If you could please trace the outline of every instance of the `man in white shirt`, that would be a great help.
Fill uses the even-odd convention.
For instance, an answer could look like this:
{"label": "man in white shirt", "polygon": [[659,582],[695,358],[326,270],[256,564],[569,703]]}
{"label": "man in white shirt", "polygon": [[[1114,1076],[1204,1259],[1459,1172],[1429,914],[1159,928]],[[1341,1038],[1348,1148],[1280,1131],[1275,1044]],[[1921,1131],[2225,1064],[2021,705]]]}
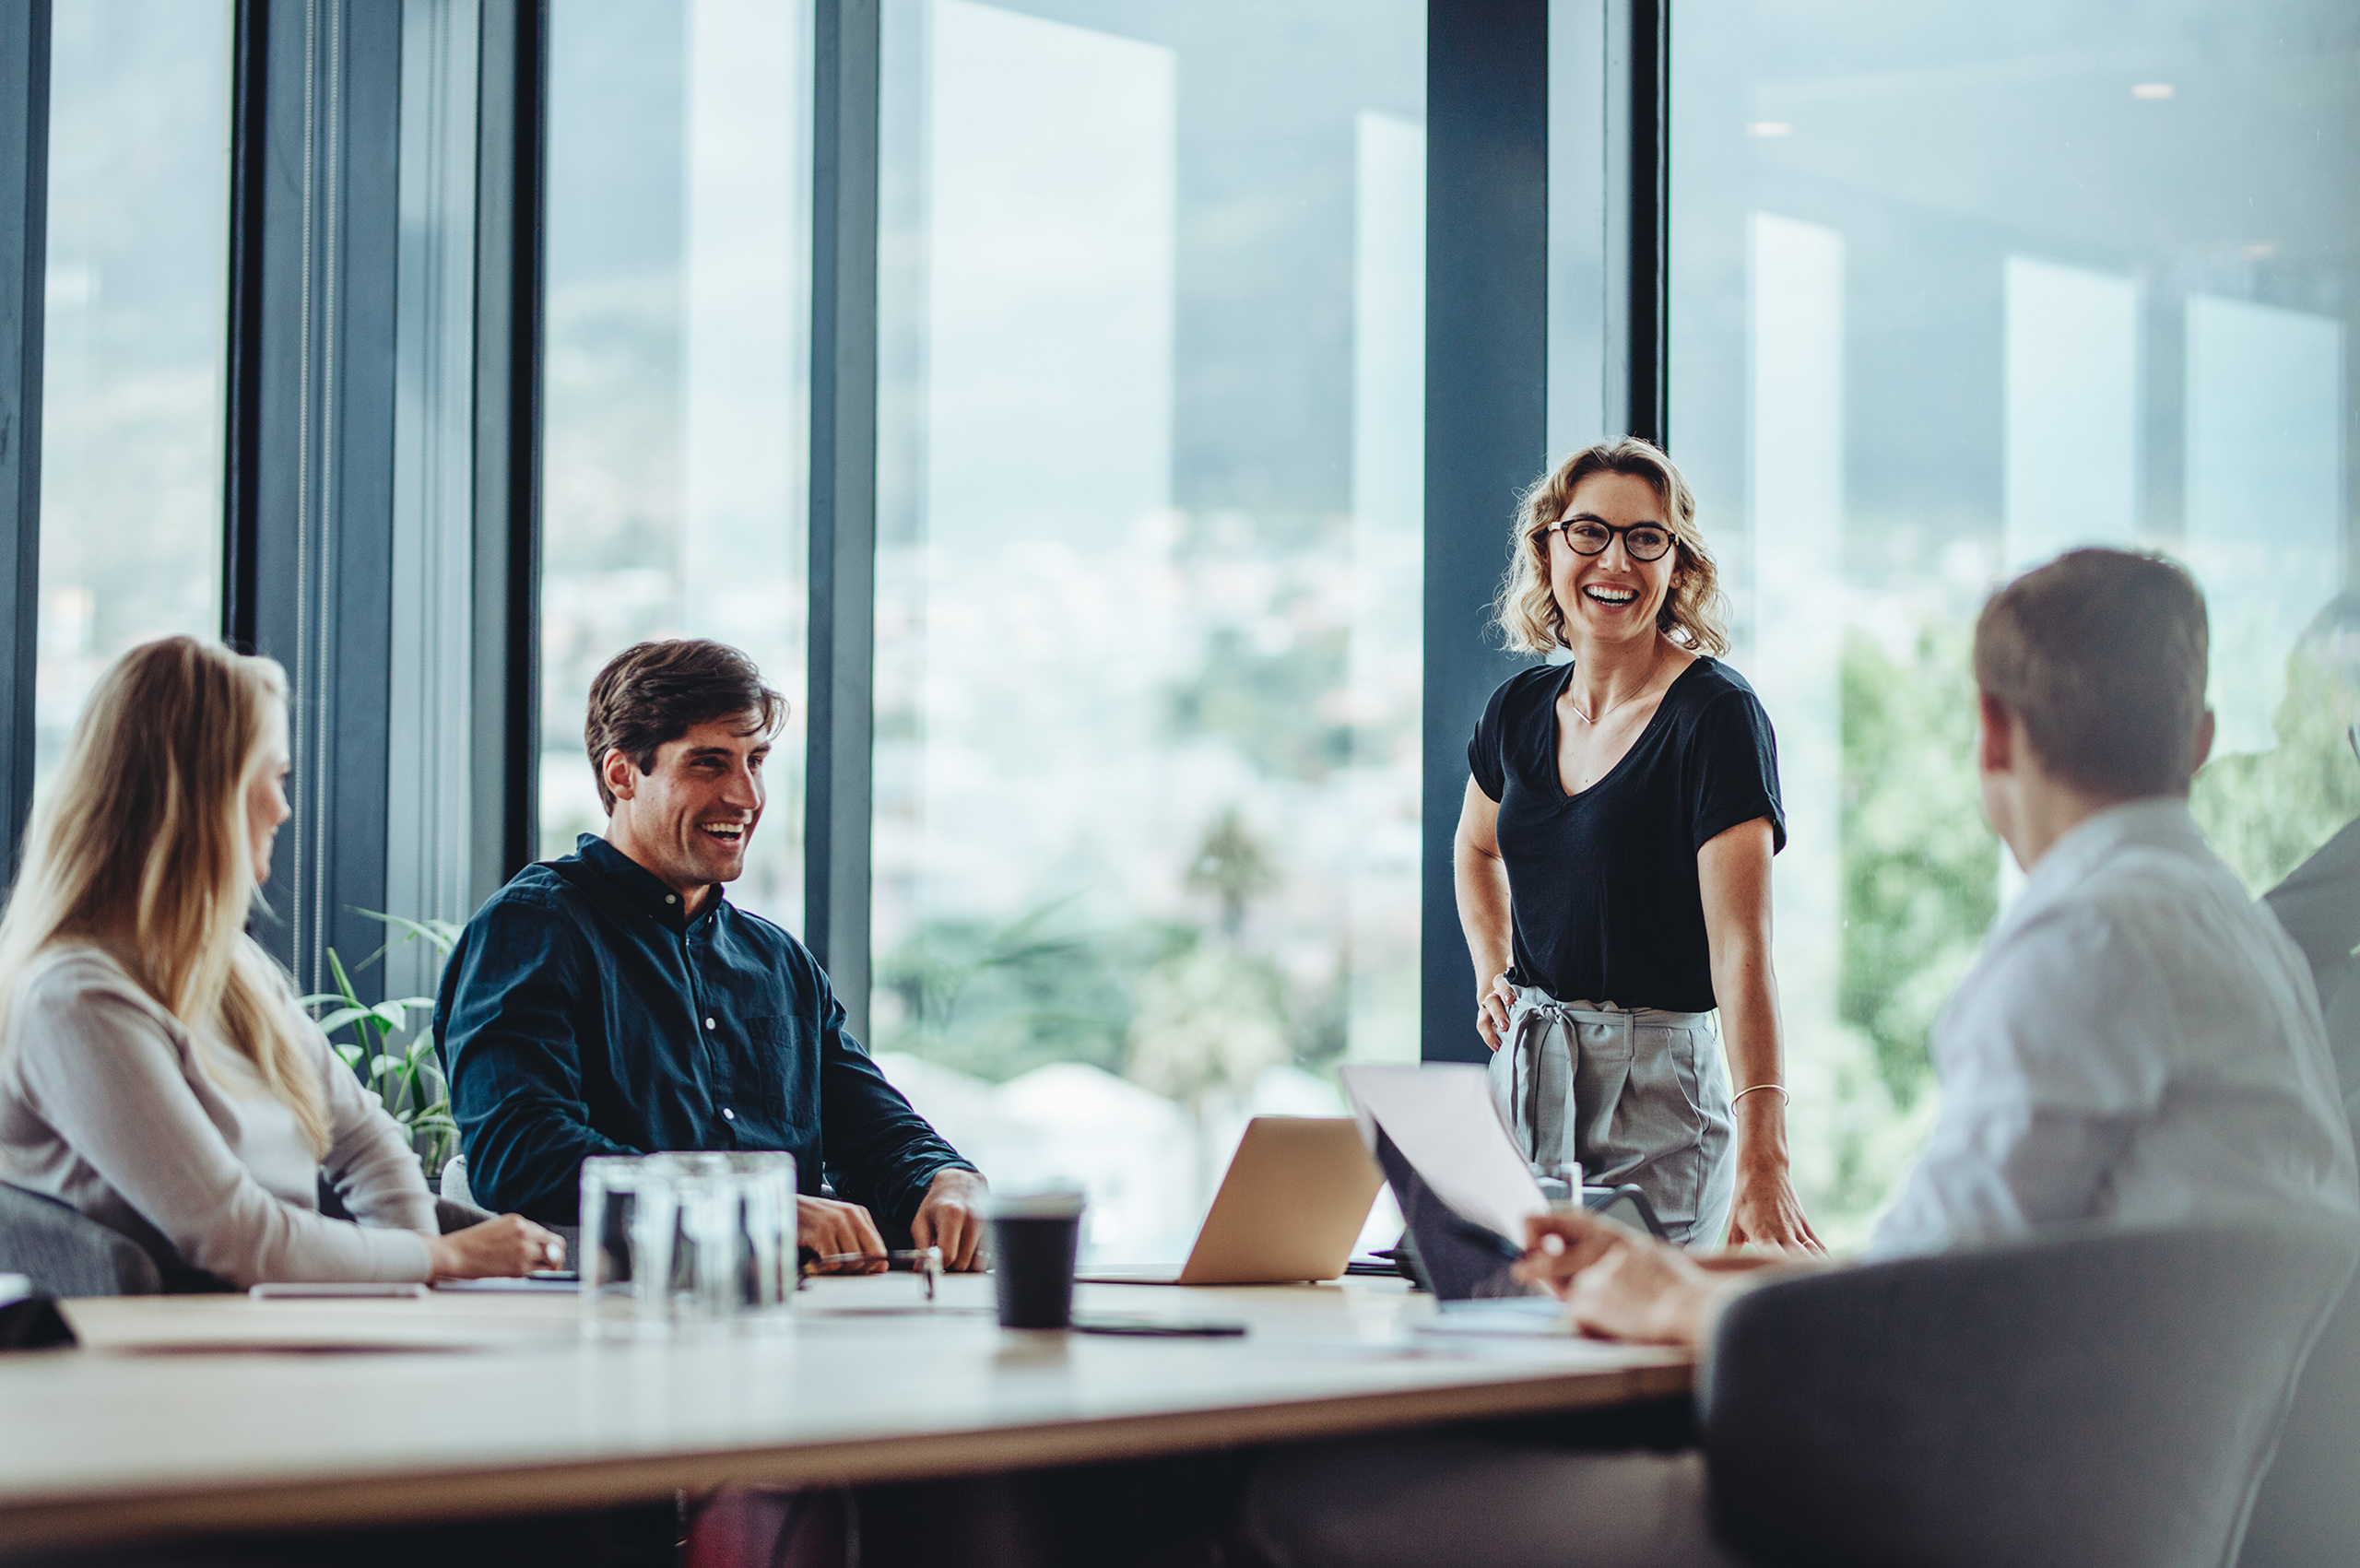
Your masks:
{"label": "man in white shirt", "polygon": [[[2227,1219],[2360,1220],[2360,1185],[2311,978],[2300,951],[2206,844],[2186,805],[2191,776],[2209,753],[2214,724],[2204,705],[2208,634],[2201,594],[2177,565],[2125,552],[2081,549],[2015,580],[1988,603],[1976,627],[1977,760],[1986,813],[2029,878],[1936,1022],[1931,1043],[1943,1097],[1927,1149],[1868,1249],[1873,1257],[1943,1252],[2080,1221],[2155,1226]],[[1733,1564],[1705,1526],[1704,1466],[1697,1455],[1585,1454],[1510,1443],[1441,1439],[1279,1455],[1254,1480],[1246,1513],[1250,1535],[1280,1564],[1489,1563]],[[1534,1221],[1524,1271],[1557,1289],[1584,1329],[1608,1337],[1698,1346],[1754,1260],[1704,1259],[1578,1214]]]}

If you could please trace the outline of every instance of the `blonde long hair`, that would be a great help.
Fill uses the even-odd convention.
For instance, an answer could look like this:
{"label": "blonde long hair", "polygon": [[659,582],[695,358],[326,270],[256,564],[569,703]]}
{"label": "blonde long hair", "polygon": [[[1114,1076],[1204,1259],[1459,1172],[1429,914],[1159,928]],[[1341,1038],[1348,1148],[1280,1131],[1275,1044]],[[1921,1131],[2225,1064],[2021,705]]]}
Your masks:
{"label": "blonde long hair", "polygon": [[270,1092],[288,1106],[318,1152],[328,1147],[324,1086],[282,971],[243,928],[257,885],[246,808],[248,792],[285,742],[287,679],[277,661],[237,654],[218,642],[179,636],[147,643],[123,655],[101,676],[72,733],[63,765],[32,814],[21,869],[0,920],[0,1048],[4,1048],[17,992],[30,965],[55,943],[100,941],[124,963],[140,987],[194,1032],[220,1040],[249,1060]]}
{"label": "blonde long hair", "polygon": [[1674,583],[1657,618],[1658,630],[1693,652],[1718,655],[1727,652],[1726,604],[1718,584],[1717,565],[1698,529],[1694,494],[1669,456],[1652,443],[1634,436],[1592,445],[1572,455],[1523,494],[1512,534],[1511,561],[1493,603],[1494,619],[1508,650],[1542,654],[1567,645],[1564,611],[1553,594],[1549,567],[1549,532],[1563,516],[1576,486],[1596,474],[1613,474],[1642,479],[1657,493],[1676,547]]}

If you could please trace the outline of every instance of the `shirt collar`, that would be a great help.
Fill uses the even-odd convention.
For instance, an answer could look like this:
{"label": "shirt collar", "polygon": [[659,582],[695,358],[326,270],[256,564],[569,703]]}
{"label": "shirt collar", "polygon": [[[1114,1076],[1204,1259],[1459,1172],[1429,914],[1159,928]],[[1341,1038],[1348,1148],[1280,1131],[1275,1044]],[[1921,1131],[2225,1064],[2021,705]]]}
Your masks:
{"label": "shirt collar", "polygon": [[2142,845],[2184,851],[2203,849],[2205,842],[2184,796],[2154,796],[2129,801],[2094,812],[2056,841],[2029,875],[2017,900],[2000,924],[2007,926],[2069,892],[2122,848]]}
{"label": "shirt collar", "polygon": [[[602,874],[626,901],[675,932],[686,931],[692,923],[679,896],[658,878],[598,835],[584,833],[577,838],[577,855],[582,862]],[[722,890],[716,887],[714,896],[695,921],[714,917],[726,902]]]}

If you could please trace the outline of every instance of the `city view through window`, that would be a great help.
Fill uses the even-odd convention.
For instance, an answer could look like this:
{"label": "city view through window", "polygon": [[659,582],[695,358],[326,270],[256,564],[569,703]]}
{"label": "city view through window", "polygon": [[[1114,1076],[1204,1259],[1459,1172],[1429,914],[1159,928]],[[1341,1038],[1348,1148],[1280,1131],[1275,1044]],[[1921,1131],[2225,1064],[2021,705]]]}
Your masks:
{"label": "city view through window", "polygon": [[997,7],[957,0],[890,0],[884,17],[872,1038],[889,1074],[997,1180],[1082,1179],[1092,1192],[1092,1242],[1145,1259],[1182,1250],[1248,1112],[1339,1112],[1332,1068],[1342,1058],[1416,1059],[1423,333],[1423,12],[1416,4],[1297,6],[1069,0]]}
{"label": "city view through window", "polygon": [[2015,879],[1977,808],[1966,648],[1980,601],[2004,576],[2081,543],[2160,548],[2191,567],[2209,597],[2218,743],[2194,790],[2199,820],[2258,894],[2360,811],[2360,772],[2344,731],[2360,713],[2360,601],[2351,594],[2351,330],[2360,307],[2360,220],[2339,150],[2360,127],[2349,7],[2282,0],[2229,14],[2190,0],[2159,6],[1892,7],[1838,1],[1803,9],[1765,4],[1674,10],[1670,435],[1729,580],[1740,639],[1735,654],[1776,723],[1792,837],[1776,867],[1777,963],[1796,1091],[1791,1126],[1799,1185],[1830,1242],[1858,1238],[1932,1118],[1929,1027]]}
{"label": "city view through window", "polygon": [[[1182,1247],[1245,1115],[1338,1110],[1337,1065],[1417,1055],[1424,254],[1424,19],[1415,4],[1170,6],[1143,0],[888,0],[883,8],[871,1044],[919,1106],[998,1179],[1084,1181],[1100,1237],[1143,1259]],[[1975,611],[2004,575],[2084,541],[2161,548],[2192,567],[2211,599],[2221,738],[2194,805],[2219,848],[2260,892],[2360,808],[2346,727],[2360,712],[2360,601],[2352,596],[2349,324],[2360,304],[2360,218],[2331,159],[2360,128],[2346,11],[2323,0],[2272,0],[2241,26],[2207,6],[1904,7],[1834,1],[1674,13],[1669,447],[1693,481],[1732,602],[1735,665],[1760,690],[1777,730],[1791,837],[1776,878],[1797,1177],[1823,1237],[1858,1240],[1932,1117],[1932,1019],[2016,881],[1976,798],[1966,654]],[[662,18],[616,0],[561,0],[553,12],[542,853],[598,820],[577,737],[589,674],[635,636],[702,631],[745,644],[803,711],[809,19],[746,0],[701,0]],[[1609,303],[1604,7],[1552,6],[1551,458],[1604,432],[1599,354]],[[801,928],[800,729],[781,745],[757,868],[732,896]]]}

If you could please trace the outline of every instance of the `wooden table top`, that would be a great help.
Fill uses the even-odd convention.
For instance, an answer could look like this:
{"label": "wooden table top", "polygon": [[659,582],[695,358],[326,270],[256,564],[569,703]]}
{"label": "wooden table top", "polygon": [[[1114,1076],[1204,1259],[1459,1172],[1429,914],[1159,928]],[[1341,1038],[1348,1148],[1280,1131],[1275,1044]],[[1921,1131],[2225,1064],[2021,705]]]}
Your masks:
{"label": "wooden table top", "polygon": [[1686,1352],[1585,1342],[1418,1333],[1434,1305],[1396,1280],[1228,1290],[1085,1284],[1077,1292],[1080,1311],[1245,1321],[1242,1339],[1003,1333],[985,1278],[946,1279],[939,1304],[925,1309],[913,1276],[815,1281],[785,1326],[756,1335],[618,1345],[583,1340],[571,1295],[439,1293],[427,1302],[252,1303],[242,1297],[136,1298],[67,1303],[84,1349],[0,1356],[0,1552],[217,1530],[341,1526],[621,1503],[735,1483],[790,1485],[901,1479],[1131,1456],[1617,1403],[1688,1388]]}

